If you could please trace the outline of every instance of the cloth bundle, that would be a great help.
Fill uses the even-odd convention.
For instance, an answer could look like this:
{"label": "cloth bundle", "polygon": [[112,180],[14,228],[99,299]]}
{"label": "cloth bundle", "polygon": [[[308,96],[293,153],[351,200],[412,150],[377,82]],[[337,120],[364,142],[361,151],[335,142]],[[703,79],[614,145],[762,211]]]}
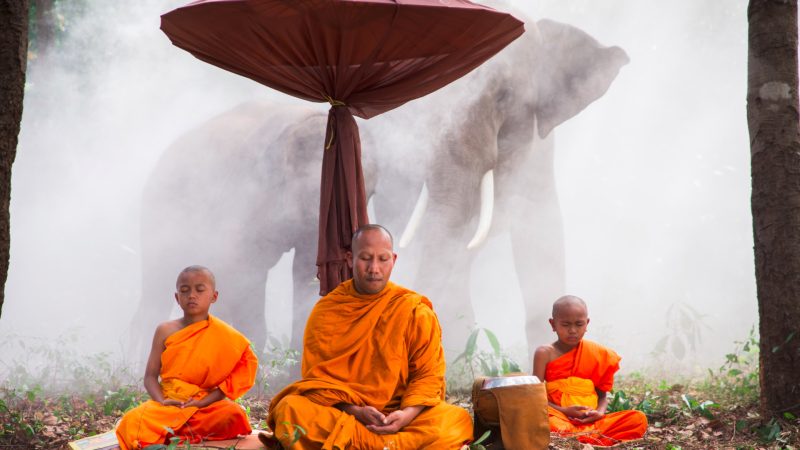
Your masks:
{"label": "cloth bundle", "polygon": [[[473,383],[472,397],[475,426],[475,436],[479,437],[487,430],[491,430],[495,443],[508,450],[529,450],[548,449],[550,434],[547,407],[548,403],[545,385],[529,376],[511,375],[505,380],[495,378],[479,377]],[[500,439],[499,443],[496,438],[499,433]]]}

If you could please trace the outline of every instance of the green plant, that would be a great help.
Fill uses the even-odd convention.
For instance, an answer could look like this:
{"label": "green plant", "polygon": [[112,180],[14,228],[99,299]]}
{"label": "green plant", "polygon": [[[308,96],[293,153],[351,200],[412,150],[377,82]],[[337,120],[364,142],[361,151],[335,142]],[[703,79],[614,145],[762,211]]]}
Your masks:
{"label": "green plant", "polygon": [[759,342],[755,334],[755,328],[752,326],[747,337],[744,341],[735,341],[734,351],[725,355],[726,361],[715,371],[708,369],[708,378],[705,384],[705,388],[713,392],[716,396],[729,399],[733,403],[750,405],[757,403],[760,392],[759,377]]}
{"label": "green plant", "polygon": [[650,390],[645,391],[640,401],[635,403],[631,397],[623,390],[616,390],[611,396],[607,409],[608,412],[614,412],[626,410],[637,410],[641,411],[647,415],[652,415],[656,412],[657,406],[662,399],[654,396]]}
{"label": "green plant", "polygon": [[149,397],[144,393],[132,386],[125,386],[113,391],[109,390],[104,394],[103,412],[107,415],[119,415],[129,410]]}
{"label": "green plant", "polygon": [[484,432],[480,438],[473,442],[469,445],[469,450],[486,450],[486,447],[481,443],[484,442],[490,436],[491,432],[491,430],[486,430],[488,431]]}
{"label": "green plant", "polygon": [[287,447],[290,447],[302,438],[307,433],[305,429],[299,425],[293,424],[287,421],[281,423],[288,428],[292,429],[291,434],[289,431],[285,431],[283,435],[281,436],[281,440],[287,440],[288,442]]}
{"label": "green plant", "polygon": [[132,374],[131,370],[121,361],[112,361],[109,353],[82,354],[75,349],[82,346],[78,338],[78,329],[73,329],[53,340],[38,337],[22,336],[13,334],[0,337],[0,353],[9,356],[0,367],[0,380],[4,380],[5,385],[23,388],[28,399],[33,400],[45,394],[67,392],[82,394],[96,393],[98,385],[114,390],[123,385],[140,384],[140,377]]}
{"label": "green plant", "polygon": [[709,419],[713,419],[714,415],[711,410],[713,408],[719,408],[719,404],[708,400],[701,402],[698,401],[690,395],[686,394],[681,394],[681,400],[689,412],[701,415]]}
{"label": "green plant", "polygon": [[[256,382],[256,389],[255,396],[260,397],[272,394],[272,385],[281,385],[283,381],[287,381],[292,368],[296,366],[299,362],[300,355],[298,351],[290,348],[289,343],[285,337],[281,341],[273,336],[268,336],[269,350],[259,356],[259,371]],[[274,380],[278,381],[276,384]]]}
{"label": "green plant", "polygon": [[[462,362],[466,367],[469,372],[470,376],[474,379],[477,370],[480,375],[489,376],[497,376],[515,372],[520,372],[520,368],[517,363],[507,356],[502,350],[499,341],[493,332],[485,328],[475,328],[470,334],[467,340],[464,351],[455,358],[453,362],[455,364]],[[478,348],[478,339],[482,331],[491,346],[491,351],[486,351]]]}

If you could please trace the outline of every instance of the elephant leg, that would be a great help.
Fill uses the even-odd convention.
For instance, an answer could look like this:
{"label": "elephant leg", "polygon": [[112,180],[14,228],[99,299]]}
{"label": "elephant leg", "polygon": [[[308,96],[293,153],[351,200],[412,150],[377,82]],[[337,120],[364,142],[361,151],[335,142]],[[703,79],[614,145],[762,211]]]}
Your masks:
{"label": "elephant leg", "polygon": [[476,321],[471,301],[470,288],[470,271],[475,252],[466,250],[466,240],[453,241],[445,240],[437,245],[435,249],[430,249],[438,255],[447,255],[447,261],[440,259],[437,264],[436,258],[428,251],[422,256],[416,283],[419,287],[421,293],[432,301],[443,331],[443,346],[449,359],[464,351],[471,330],[475,327]]}
{"label": "elephant leg", "polygon": [[529,356],[540,345],[554,340],[547,322],[553,301],[565,292],[565,257],[563,223],[553,172],[553,143],[551,138],[543,141],[538,141],[529,159],[518,164],[521,168],[514,183],[525,188],[505,197],[503,206],[504,218],[510,233],[515,266],[526,313],[525,326]]}
{"label": "elephant leg", "polygon": [[[319,297],[319,283],[316,277],[316,248],[308,245],[298,245],[295,249],[293,264],[293,290],[292,313],[292,327],[290,347],[300,353],[303,347],[303,339],[306,323],[311,311]],[[298,379],[300,375],[300,364],[295,364],[289,371],[290,379]]]}
{"label": "elephant leg", "polygon": [[154,331],[158,324],[169,319],[171,311],[176,304],[174,296],[178,271],[185,266],[180,266],[180,262],[164,254],[160,254],[156,257],[147,257],[148,253],[144,252],[142,272],[142,290],[139,305],[130,324],[129,341],[130,348],[129,353],[137,365],[145,363],[151,350]]}
{"label": "elephant leg", "polygon": [[[470,296],[470,272],[473,259],[476,251],[467,249],[467,245],[477,223],[470,213],[472,209],[463,205],[436,201],[428,210],[424,228],[421,231],[421,253],[413,288],[429,298],[433,304],[443,330],[443,343],[448,359],[463,351],[468,337],[475,324],[475,319]],[[477,192],[477,184],[472,190]],[[467,197],[474,198],[477,194]]]}
{"label": "elephant leg", "polygon": [[[267,334],[265,312],[265,288],[269,268],[277,263],[281,253],[277,253],[277,258],[272,258],[269,264],[237,263],[233,261],[222,262],[218,261],[214,262],[214,267],[219,295],[218,301],[212,306],[211,313],[219,317],[237,329],[249,339],[257,353],[261,353],[265,347]],[[247,259],[238,259],[243,262]]]}
{"label": "elephant leg", "polygon": [[319,298],[319,283],[316,277],[316,249],[309,246],[297,246],[295,250],[293,265],[293,299],[291,348],[301,351],[303,346],[303,337],[306,323],[311,310]]}

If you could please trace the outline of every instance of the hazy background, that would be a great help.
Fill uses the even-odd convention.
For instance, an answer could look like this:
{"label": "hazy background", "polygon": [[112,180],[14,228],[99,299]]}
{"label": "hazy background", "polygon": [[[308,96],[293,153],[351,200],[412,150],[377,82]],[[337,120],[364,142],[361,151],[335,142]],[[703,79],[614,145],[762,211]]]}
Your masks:
{"label": "hazy background", "polygon": [[[749,199],[749,154],[745,112],[746,72],[746,3],[741,1],[521,0],[512,3],[533,18],[548,18],[577,26],[606,45],[620,45],[631,58],[605,96],[556,130],[556,170],[565,223],[568,292],[587,299],[592,320],[589,336],[619,350],[625,369],[677,367],[678,374],[719,364],[737,339],[743,339],[757,320]],[[12,236],[11,263],[0,327],[0,363],[8,364],[20,354],[10,351],[11,336],[27,336],[50,340],[55,347],[65,342],[87,352],[106,351],[123,358],[130,319],[139,301],[141,280],[139,223],[140,195],[147,177],[165,148],[184,131],[244,100],[267,97],[300,102],[202,62],[172,45],[159,29],[159,15],[185,2],[145,0],[138,2],[90,2],[83,16],[63,15],[64,36],[50,55],[37,55],[30,63],[20,143],[12,183]],[[481,250],[485,258],[473,268],[473,297],[496,299],[475,305],[479,325],[491,329],[523,365],[530,365],[524,352],[523,311],[507,239],[500,235]],[[267,289],[275,299],[268,309],[270,328],[288,331],[289,255],[273,271]],[[409,283],[409,272],[401,255],[396,279]],[[172,292],[165,292],[163,302],[173,302]]]}

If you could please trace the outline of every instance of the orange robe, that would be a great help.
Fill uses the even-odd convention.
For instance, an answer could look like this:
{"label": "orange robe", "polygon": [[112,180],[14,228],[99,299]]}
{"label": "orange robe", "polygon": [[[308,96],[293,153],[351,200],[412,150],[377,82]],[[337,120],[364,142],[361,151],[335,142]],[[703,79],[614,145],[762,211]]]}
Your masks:
{"label": "orange robe", "polygon": [[[391,282],[380,293],[373,295],[360,295],[353,286],[351,279],[340,285],[316,304],[306,324],[302,365],[302,380],[288,386],[272,399],[267,423],[286,449],[382,449],[386,446],[392,450],[421,449],[456,449],[472,439],[472,422],[467,410],[445,403],[445,361],[441,341],[441,329],[430,302],[426,298]],[[386,414],[403,407],[419,405],[427,406],[412,422],[395,434],[379,435],[371,432],[352,416],[333,407],[340,403],[372,406]],[[298,424],[307,434],[295,433]],[[296,434],[300,439],[293,445],[289,445]]]}
{"label": "orange robe", "polygon": [[[575,348],[547,364],[545,371],[545,377],[549,402],[562,406],[584,405],[594,409],[598,406],[597,390],[608,392],[613,388],[614,374],[619,368],[620,357],[612,350],[593,342],[584,339]],[[566,415],[548,406],[550,430],[565,435],[577,435],[579,441],[595,445],[610,446],[619,442],[642,438],[647,429],[647,418],[641,411],[622,411],[608,414],[594,423],[582,425],[573,424]]]}
{"label": "orange robe", "polygon": [[254,385],[258,363],[257,358],[251,349],[249,341],[239,332],[218,318],[209,315],[209,319],[189,325],[167,337],[161,359],[161,386],[164,397],[182,401],[206,396],[208,390],[218,387],[228,397],[202,408],[190,407],[165,406],[153,400],[148,400],[125,414],[117,427],[116,432],[121,450],[138,449],[153,444],[161,444],[173,436],[165,427],[172,429],[176,436],[191,443],[204,441],[229,439],[241,434],[251,434],[251,428],[244,409],[232,401],[247,392]]}

